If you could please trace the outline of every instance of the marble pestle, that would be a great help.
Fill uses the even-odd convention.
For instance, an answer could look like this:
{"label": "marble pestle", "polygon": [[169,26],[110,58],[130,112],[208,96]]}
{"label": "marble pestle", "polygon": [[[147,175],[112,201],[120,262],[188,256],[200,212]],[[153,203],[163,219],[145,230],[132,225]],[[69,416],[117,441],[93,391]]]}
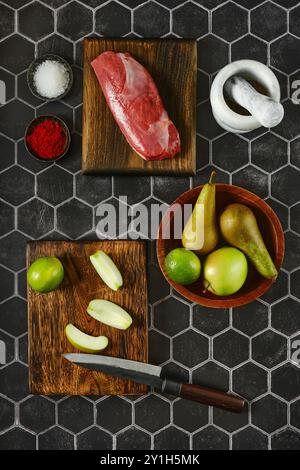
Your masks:
{"label": "marble pestle", "polygon": [[284,114],[284,109],[282,105],[271,98],[258,92],[247,80],[242,77],[237,75],[229,78],[224,85],[224,91],[227,96],[244,108],[263,126],[269,128],[276,126],[282,121]]}

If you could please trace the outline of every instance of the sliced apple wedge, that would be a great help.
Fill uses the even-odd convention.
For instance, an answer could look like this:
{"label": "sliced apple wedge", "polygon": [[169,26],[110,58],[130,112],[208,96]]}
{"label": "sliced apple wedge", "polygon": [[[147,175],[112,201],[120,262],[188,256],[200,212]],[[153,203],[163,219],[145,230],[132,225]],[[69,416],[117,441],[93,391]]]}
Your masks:
{"label": "sliced apple wedge", "polygon": [[99,336],[95,337],[84,333],[72,324],[68,324],[65,329],[65,333],[68,340],[73,346],[83,352],[92,353],[96,353],[106,348],[108,344],[108,338],[105,336]]}
{"label": "sliced apple wedge", "polygon": [[118,305],[112,302],[106,300],[100,299],[93,299],[89,304],[87,310],[88,314],[97,320],[105,324],[113,327],[118,329],[125,330],[129,328],[132,323],[132,319],[130,315],[122,308]]}
{"label": "sliced apple wedge", "polygon": [[120,272],[115,264],[112,260],[105,252],[99,250],[89,257],[95,269],[104,282],[112,289],[116,291],[123,285],[123,281],[122,276]]}

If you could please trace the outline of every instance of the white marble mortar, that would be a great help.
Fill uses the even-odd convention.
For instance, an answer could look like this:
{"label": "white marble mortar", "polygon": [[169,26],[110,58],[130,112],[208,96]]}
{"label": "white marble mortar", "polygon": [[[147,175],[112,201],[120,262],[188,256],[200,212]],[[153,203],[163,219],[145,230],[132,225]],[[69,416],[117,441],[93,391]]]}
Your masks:
{"label": "white marble mortar", "polygon": [[267,95],[277,102],[280,102],[280,88],[279,83],[274,73],[265,65],[257,61],[251,60],[238,60],[226,66],[219,71],[212,84],[210,93],[210,97],[213,115],[220,126],[229,132],[238,133],[247,133],[262,126],[257,119],[252,116],[242,115],[232,110],[226,102],[224,96],[224,85],[229,78],[238,75],[250,80],[254,80],[261,84],[266,89]]}

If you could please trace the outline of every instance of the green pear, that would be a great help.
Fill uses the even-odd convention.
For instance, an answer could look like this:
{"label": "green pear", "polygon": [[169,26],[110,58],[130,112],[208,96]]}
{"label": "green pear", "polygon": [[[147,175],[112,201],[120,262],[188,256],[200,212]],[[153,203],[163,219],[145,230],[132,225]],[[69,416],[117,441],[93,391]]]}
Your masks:
{"label": "green pear", "polygon": [[184,228],[182,236],[182,243],[184,247],[189,250],[195,251],[200,255],[205,255],[212,251],[216,246],[219,239],[216,212],[216,187],[212,180],[215,174],[214,170],[211,174],[209,182],[203,186],[192,212]]}
{"label": "green pear", "polygon": [[219,296],[226,296],[231,295],[238,291],[243,285],[246,279],[248,271],[248,265],[246,257],[242,252],[235,248],[231,247],[223,247],[209,254],[205,260],[203,272],[204,274],[204,285],[205,289]]}
{"label": "green pear", "polygon": [[221,215],[220,220],[220,226],[221,232],[224,238],[229,244],[238,248],[246,254],[258,272],[264,277],[270,279],[275,279],[278,273],[267,249],[260,231],[254,214],[250,208],[242,204],[235,203],[227,206]]}

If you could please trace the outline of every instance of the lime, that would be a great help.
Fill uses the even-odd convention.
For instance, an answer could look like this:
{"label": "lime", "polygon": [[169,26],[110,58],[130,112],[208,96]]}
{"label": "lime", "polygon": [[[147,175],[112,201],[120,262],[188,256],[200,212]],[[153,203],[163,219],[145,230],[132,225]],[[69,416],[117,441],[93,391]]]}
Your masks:
{"label": "lime", "polygon": [[169,277],[178,284],[187,285],[197,281],[200,276],[201,270],[201,264],[199,259],[197,255],[191,251],[187,250],[183,248],[177,248],[168,253],[165,259],[165,269]]}
{"label": "lime", "polygon": [[54,257],[41,257],[33,262],[29,268],[27,272],[27,279],[28,283],[32,289],[38,292],[42,293],[49,292],[56,289],[61,283],[64,277],[64,269],[62,264],[58,258]]}

